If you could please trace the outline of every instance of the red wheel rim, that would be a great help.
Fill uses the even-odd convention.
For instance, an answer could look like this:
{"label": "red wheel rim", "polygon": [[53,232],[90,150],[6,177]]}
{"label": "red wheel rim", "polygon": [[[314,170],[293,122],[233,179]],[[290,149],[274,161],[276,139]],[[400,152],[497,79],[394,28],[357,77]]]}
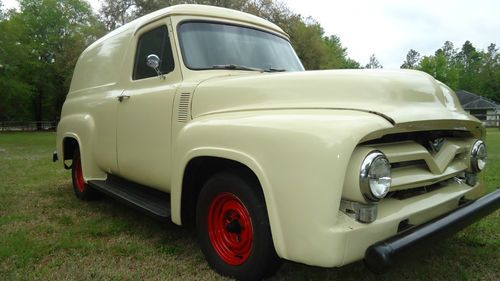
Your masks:
{"label": "red wheel rim", "polygon": [[77,156],[75,163],[74,162],[75,168],[75,173],[76,185],[77,189],[81,192],[84,192],[86,187],[85,184],[83,176],[82,166],[81,163],[80,156]]}
{"label": "red wheel rim", "polygon": [[250,214],[245,206],[238,197],[231,193],[224,192],[215,197],[211,204],[208,216],[208,224],[210,240],[215,250],[224,262],[231,265],[241,265],[248,259],[252,251],[253,237],[253,229]]}

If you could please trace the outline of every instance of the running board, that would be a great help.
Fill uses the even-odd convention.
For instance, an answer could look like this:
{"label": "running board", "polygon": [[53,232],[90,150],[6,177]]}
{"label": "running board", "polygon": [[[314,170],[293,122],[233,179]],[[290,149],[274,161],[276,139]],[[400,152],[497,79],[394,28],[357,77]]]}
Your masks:
{"label": "running board", "polygon": [[112,175],[108,175],[107,180],[94,180],[88,181],[88,185],[124,203],[161,220],[170,220],[171,213],[170,204],[170,194],[156,190]]}

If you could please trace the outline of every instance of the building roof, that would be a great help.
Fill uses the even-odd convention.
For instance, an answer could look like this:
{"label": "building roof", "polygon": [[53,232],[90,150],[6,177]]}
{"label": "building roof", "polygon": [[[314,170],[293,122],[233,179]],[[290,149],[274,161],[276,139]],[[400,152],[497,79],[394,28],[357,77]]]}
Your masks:
{"label": "building roof", "polygon": [[474,94],[467,91],[461,90],[460,90],[456,92],[456,93],[462,105],[462,106],[465,110],[478,109],[489,109],[496,110],[494,109],[500,110],[500,105],[497,104],[493,101],[485,97]]}

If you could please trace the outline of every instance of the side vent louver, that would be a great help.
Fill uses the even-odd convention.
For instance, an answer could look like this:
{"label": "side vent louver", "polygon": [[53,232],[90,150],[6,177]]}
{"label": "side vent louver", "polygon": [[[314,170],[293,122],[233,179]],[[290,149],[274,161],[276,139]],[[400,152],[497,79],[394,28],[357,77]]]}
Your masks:
{"label": "side vent louver", "polygon": [[179,101],[179,107],[177,120],[178,122],[182,122],[184,123],[188,121],[190,108],[190,100],[191,94],[189,93],[181,93]]}

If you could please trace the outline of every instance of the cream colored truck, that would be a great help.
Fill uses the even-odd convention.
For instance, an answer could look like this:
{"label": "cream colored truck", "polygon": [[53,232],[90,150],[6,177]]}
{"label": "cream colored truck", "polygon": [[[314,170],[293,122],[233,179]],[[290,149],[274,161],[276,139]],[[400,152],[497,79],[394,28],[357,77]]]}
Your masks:
{"label": "cream colored truck", "polygon": [[79,199],[89,199],[102,192],[176,224],[195,222],[201,248],[210,266],[220,273],[240,279],[256,279],[272,274],[282,259],[323,267],[338,267],[364,258],[370,269],[379,272],[386,270],[401,255],[447,232],[454,232],[499,207],[499,191],[483,197],[484,187],[477,177],[486,164],[485,130],[479,121],[463,111],[454,93],[446,86],[424,73],[416,71],[349,70],[305,71],[282,28],[260,18],[228,9],[193,5],[181,5],[163,9],[140,18],[111,32],[88,47],[79,58],[57,130],[57,149],[53,160],[61,159],[72,171],[74,191]]}

